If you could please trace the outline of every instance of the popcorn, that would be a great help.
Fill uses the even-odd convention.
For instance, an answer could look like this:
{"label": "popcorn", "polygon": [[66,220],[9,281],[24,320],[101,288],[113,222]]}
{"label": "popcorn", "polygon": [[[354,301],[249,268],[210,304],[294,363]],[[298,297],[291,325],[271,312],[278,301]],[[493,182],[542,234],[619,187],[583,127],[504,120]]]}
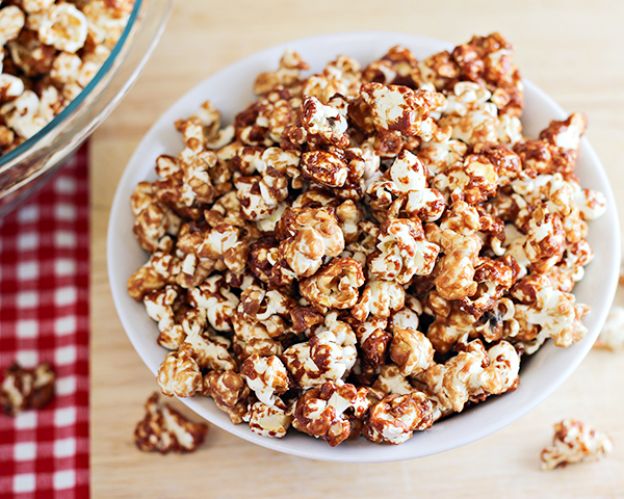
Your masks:
{"label": "popcorn", "polygon": [[376,443],[400,444],[405,442],[413,436],[413,432],[425,430],[433,424],[432,403],[423,393],[415,391],[403,395],[395,394],[389,395],[372,405],[364,425],[363,434],[370,441]]}
{"label": "popcorn", "polygon": [[308,135],[308,141],[314,141],[317,136],[320,141],[339,147],[347,147],[349,144],[349,140],[346,134],[347,128],[346,107],[341,105],[344,101],[337,102],[333,98],[330,103],[336,102],[340,107],[335,107],[331,105],[324,105],[319,100],[314,97],[309,97],[303,102],[302,115],[302,124]]}
{"label": "popcorn", "polygon": [[279,62],[279,67],[277,71],[273,72],[266,72],[259,74],[255,81],[253,89],[255,94],[264,94],[281,86],[288,87],[298,82],[301,75],[301,71],[308,69],[308,66],[296,51],[288,50],[282,57]]}
{"label": "popcorn", "polygon": [[613,351],[621,350],[624,346],[624,307],[614,305],[609,312],[605,324],[595,345],[595,348],[607,349]]}
{"label": "popcorn", "polygon": [[185,336],[184,330],[182,324],[176,324],[175,318],[174,305],[178,297],[178,292],[175,287],[170,285],[161,289],[153,291],[144,297],[143,300],[148,316],[158,323],[159,336],[157,341],[162,346],[169,349],[174,350],[178,348],[182,342]]}
{"label": "popcorn", "polygon": [[[426,222],[431,222],[439,219],[445,209],[445,200],[439,191],[428,187],[425,168],[421,161],[413,154],[404,150],[396,158],[389,170],[392,184],[388,186],[394,195],[399,197],[398,202],[410,217],[417,217]],[[395,200],[393,204],[398,204]]]}
{"label": "popcorn", "polygon": [[324,258],[337,256],[343,251],[345,243],[343,233],[333,212],[325,208],[302,208],[289,211],[282,216],[280,223],[280,232],[287,236],[280,244],[280,250],[283,254],[286,262],[298,277],[307,277],[313,275],[322,265]]}
{"label": "popcorn", "polygon": [[265,356],[274,355],[278,355],[282,353],[282,346],[280,342],[272,338],[266,326],[261,323],[245,319],[239,311],[232,319],[234,331],[233,346],[234,351],[239,358],[244,359],[255,353]]}
{"label": "popcorn", "polygon": [[287,327],[283,318],[288,315],[291,304],[291,299],[277,290],[272,290],[266,291],[261,287],[251,284],[242,291],[240,298],[240,303],[238,307],[238,312],[241,317],[252,322],[262,324],[270,337],[279,337],[283,335]]}
{"label": "popcorn", "polygon": [[292,420],[292,416],[288,414],[285,410],[274,406],[268,406],[260,402],[256,402],[251,407],[249,413],[249,427],[251,431],[264,437],[273,438],[283,438],[286,434],[290,426]]}
{"label": "popcorn", "polygon": [[573,419],[564,419],[554,425],[554,433],[552,445],[543,449],[540,454],[541,466],[543,470],[551,470],[571,464],[589,461],[596,461],[602,458],[612,451],[613,445],[607,435],[591,427],[582,421]]}
{"label": "popcorn", "polygon": [[227,371],[211,371],[204,377],[202,390],[204,394],[212,398],[218,408],[228,414],[233,424],[240,424],[247,417],[248,411],[248,400],[250,396],[250,391],[242,376],[235,371],[229,370]]}
{"label": "popcorn", "polygon": [[190,290],[189,296],[189,300],[197,309],[203,313],[210,324],[216,331],[231,331],[233,318],[239,302],[238,298],[229,289],[223,285],[222,278],[219,274],[205,280],[203,284]]}
{"label": "popcorn", "polygon": [[427,275],[431,273],[435,264],[439,249],[437,245],[426,240],[421,226],[410,219],[394,219],[384,223],[377,247],[380,252],[378,256],[374,257],[370,263],[369,270],[371,276],[396,282],[403,285],[408,284],[415,275]]}
{"label": "popcorn", "polygon": [[5,371],[4,378],[0,387],[0,407],[7,416],[15,416],[24,410],[39,409],[45,406],[53,399],[55,390],[55,374],[50,365],[46,363],[40,364],[34,368],[24,368],[15,362]]}
{"label": "popcorn", "polygon": [[112,49],[124,30],[126,25],[126,20],[133,6],[132,0],[124,0],[112,2],[112,9],[111,3],[104,0],[90,0],[83,6],[83,11],[88,22],[89,36],[101,46]]}
{"label": "popcorn", "polygon": [[303,95],[317,98],[321,103],[327,103],[330,99],[339,94],[348,98],[354,98],[359,91],[362,76],[359,63],[353,59],[344,55],[340,55],[334,60],[328,63],[321,74],[310,76],[304,83],[302,91]]}
{"label": "popcorn", "polygon": [[0,117],[7,128],[0,140],[1,152],[7,152],[35,134],[53,120],[90,82],[107,59],[125,27],[133,5],[133,0],[110,2],[103,0],[89,0],[85,2],[58,2],[54,0],[21,0],[0,9],[0,43],[4,61],[0,62]]}
{"label": "popcorn", "polygon": [[414,390],[407,377],[401,373],[401,369],[397,366],[392,364],[387,364],[382,366],[378,377],[373,385],[373,388],[386,395],[390,395],[394,394],[401,395],[409,394]]}
{"label": "popcorn", "polygon": [[195,423],[189,420],[168,404],[160,401],[156,392],[150,396],[145,404],[146,413],[143,419],[137,423],[134,433],[134,441],[138,449],[144,452],[157,452],[164,454],[171,452],[194,452],[203,442],[209,427],[204,423]]}
{"label": "popcorn", "polygon": [[[15,100],[8,102],[0,107],[0,113],[4,118],[5,122],[16,132],[22,137],[29,138],[46,125],[51,120],[52,115],[46,107],[46,102],[41,100],[32,90],[26,90],[18,97]],[[49,96],[53,97],[55,90],[50,90]]]}
{"label": "popcorn", "polygon": [[442,297],[449,300],[459,299],[473,295],[478,286],[474,280],[474,267],[483,243],[475,231],[478,227],[478,214],[474,208],[462,202],[457,202],[446,214],[446,218],[441,225],[441,231],[436,239],[444,253],[437,264],[435,280],[436,289]]}
{"label": "popcorn", "polygon": [[159,290],[167,284],[174,284],[176,281],[176,277],[180,270],[180,262],[173,256],[162,251],[157,251],[151,255],[149,260],[129,278],[127,284],[129,295],[136,300],[143,300],[146,295],[153,291]]}
{"label": "popcorn", "polygon": [[392,281],[387,281],[375,279],[369,281],[366,285],[359,301],[352,310],[353,317],[363,322],[370,315],[380,318],[388,318],[394,312],[399,310],[403,307],[405,299],[405,291],[400,285]]}
{"label": "popcorn", "polygon": [[493,33],[484,37],[475,35],[468,43],[457,46],[451,53],[445,51],[428,57],[418,65],[421,81],[432,84],[439,90],[452,88],[458,80],[465,80],[477,83],[491,92],[493,96],[492,101],[500,112],[516,117],[521,113],[523,105],[523,89],[521,79],[517,68],[512,61],[512,46],[498,33]]}
{"label": "popcorn", "polygon": [[425,370],[433,365],[433,361],[434,351],[430,341],[424,334],[416,330],[396,327],[393,330],[393,337],[390,349],[390,357],[399,367],[402,374],[406,376],[415,375]]}
{"label": "popcorn", "polygon": [[[406,47],[396,46],[364,68],[348,56],[338,56],[316,74],[306,75],[308,65],[297,52],[286,51],[276,70],[259,74],[253,88],[258,97],[226,124],[211,102],[203,102],[195,113],[174,123],[183,143],[177,155],[162,154],[155,161],[156,180],[139,183],[131,199],[135,235],[150,257],[128,280],[128,291],[158,324],[158,343],[170,350],[159,371],[159,383],[167,395],[211,397],[235,424],[246,422],[253,432],[271,438],[284,438],[290,427],[334,445],[361,434],[375,443],[400,444],[439,420],[518,387],[521,357],[534,354],[547,340],[566,348],[586,335],[582,321],[589,308],[575,300],[573,290],[594,254],[587,241],[589,222],[606,211],[606,197],[582,186],[573,171],[587,120],[579,113],[551,123],[535,138],[524,138],[520,118],[523,104],[522,85],[509,42],[495,32],[418,61]],[[109,48],[108,32],[120,28],[122,6],[107,14],[105,0],[90,0],[82,10],[88,22],[88,43],[76,53],[40,50],[38,16],[29,15],[25,26],[8,45],[19,44],[20,71],[32,75],[51,74],[44,98],[13,78],[0,79],[0,115],[5,110],[0,131],[0,148],[19,140],[12,125],[33,128],[33,122],[49,120],[69,94],[80,89]]]}
{"label": "popcorn", "polygon": [[185,343],[189,345],[193,353],[194,358],[200,368],[206,368],[216,370],[231,370],[236,368],[236,363],[229,351],[231,344],[230,340],[222,336],[215,334],[211,334],[201,335],[201,328],[197,329],[190,329],[185,326],[186,332]]}
{"label": "popcorn", "polygon": [[377,82],[389,85],[389,84],[413,86],[417,84],[418,77],[417,62],[416,58],[408,48],[398,45],[390,48],[386,54],[381,59],[374,61],[363,70],[363,77],[366,81],[373,82]]}
{"label": "popcorn", "polygon": [[248,386],[256,395],[259,400],[268,407],[275,407],[277,401],[276,397],[286,392],[289,388],[288,373],[282,362],[277,356],[261,357],[256,353],[247,358],[241,367],[241,373],[245,379]]}
{"label": "popcorn", "polygon": [[517,336],[519,343],[527,353],[532,353],[538,349],[546,339],[551,338],[556,346],[567,347],[579,341],[585,336],[587,329],[580,321],[588,311],[585,305],[577,304],[574,294],[559,291],[554,288],[546,277],[537,285],[541,286],[535,290],[529,298],[525,298],[525,280],[521,280],[512,292],[519,300],[526,299],[530,304],[516,304],[514,317],[519,323],[521,332]]}
{"label": "popcorn", "polygon": [[1,9],[0,10],[0,43],[3,47],[8,42],[16,38],[23,27],[25,23],[25,17],[23,12],[16,6],[10,5]]}
{"label": "popcorn", "polygon": [[44,14],[41,20],[38,31],[40,39],[44,44],[52,46],[59,50],[70,53],[75,53],[83,46],[86,40],[88,31],[88,23],[85,15],[72,4],[61,3],[51,6]]}
{"label": "popcorn", "polygon": [[307,152],[302,155],[302,161],[301,165],[303,175],[312,181],[322,186],[332,188],[338,188],[344,186],[347,181],[349,172],[347,163],[342,157],[332,152],[319,150],[315,151]]}
{"label": "popcorn", "polygon": [[194,358],[192,347],[187,344],[182,344],[178,350],[169,353],[161,364],[158,371],[157,380],[163,394],[169,396],[188,397],[192,396],[202,389],[202,378],[199,366]]}
{"label": "popcorn", "polygon": [[381,318],[373,318],[359,324],[355,328],[355,332],[361,352],[362,360],[372,367],[378,367],[384,364],[388,347],[393,335],[386,330],[388,320]]}
{"label": "popcorn", "polygon": [[444,128],[451,127],[451,139],[457,139],[468,145],[474,145],[478,143],[516,143],[522,138],[521,133],[522,127],[519,118],[510,114],[499,114],[496,104],[491,101],[495,98],[486,88],[476,83],[468,82],[459,82],[454,85],[452,94],[447,95],[446,106],[442,112],[442,116],[438,123]]}
{"label": "popcorn", "polygon": [[313,388],[305,392],[296,402],[293,411],[293,428],[314,437],[325,439],[333,448],[351,437],[357,436],[356,432],[358,427],[356,421],[362,418],[369,405],[366,388],[358,389],[349,383],[341,386],[328,382],[317,388]]}
{"label": "popcorn", "polygon": [[292,377],[300,388],[305,389],[315,387],[327,381],[340,381],[347,376],[354,365],[357,357],[356,345],[357,341],[356,335],[347,323],[337,320],[337,313],[331,313],[326,316],[324,324],[317,327],[311,336],[308,342],[298,343],[285,350],[283,356],[284,361]]}
{"label": "popcorn", "polygon": [[436,410],[436,418],[455,412],[461,412],[467,403],[480,401],[490,395],[497,395],[515,389],[519,379],[518,375],[520,362],[520,356],[510,343],[503,341],[491,347],[487,351],[480,340],[475,340],[467,344],[466,349],[450,359],[446,363],[435,365],[415,376],[416,381],[422,384],[427,392],[434,398]]}
{"label": "popcorn", "polygon": [[358,290],[365,282],[361,264],[351,258],[335,258],[330,263],[323,267],[313,276],[300,282],[300,292],[308,301],[321,308],[328,308],[347,309],[355,305],[359,296]]}
{"label": "popcorn", "polygon": [[436,124],[430,115],[444,106],[445,100],[441,94],[422,90],[413,90],[407,87],[398,85],[385,85],[378,83],[364,83],[361,89],[361,96],[366,122],[376,129],[381,130],[397,131],[408,136],[419,136],[425,141],[431,138]]}
{"label": "popcorn", "polygon": [[255,221],[261,221],[270,217],[279,207],[281,202],[285,200],[288,193],[286,176],[275,169],[271,168],[267,170],[265,175],[258,175],[238,178],[235,183],[243,214],[248,220]]}

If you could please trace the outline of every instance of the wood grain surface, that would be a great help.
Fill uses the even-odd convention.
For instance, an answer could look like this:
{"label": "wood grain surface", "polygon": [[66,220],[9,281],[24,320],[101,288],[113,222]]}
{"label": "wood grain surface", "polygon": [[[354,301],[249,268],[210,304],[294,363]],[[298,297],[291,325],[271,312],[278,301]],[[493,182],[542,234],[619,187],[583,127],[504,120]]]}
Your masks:
{"label": "wood grain surface", "polygon": [[[164,456],[139,453],[132,444],[133,425],[143,416],[142,404],[157,385],[132,348],[116,316],[107,281],[105,252],[108,215],[116,184],[135,146],[156,118],[193,85],[228,64],[259,49],[300,37],[329,32],[380,29],[420,34],[460,43],[474,34],[499,30],[514,43],[522,74],[537,83],[568,110],[584,110],[590,119],[589,137],[607,169],[617,198],[624,196],[624,180],[621,174],[624,138],[624,2],[596,0],[536,1],[454,1],[288,0],[242,1],[178,0],[164,36],[137,85],[92,139],[92,230],[91,443],[93,497],[201,497],[210,498],[275,497],[449,497],[624,497],[624,402],[621,385],[624,375],[624,355],[593,351],[569,380],[537,409],[497,434],[459,449],[424,459],[391,464],[345,465],[315,462],[275,453],[240,440],[212,427],[205,446],[194,455]],[[583,418],[612,435],[616,451],[605,461],[549,472],[538,469],[538,452],[551,436],[551,425],[562,416]]]}

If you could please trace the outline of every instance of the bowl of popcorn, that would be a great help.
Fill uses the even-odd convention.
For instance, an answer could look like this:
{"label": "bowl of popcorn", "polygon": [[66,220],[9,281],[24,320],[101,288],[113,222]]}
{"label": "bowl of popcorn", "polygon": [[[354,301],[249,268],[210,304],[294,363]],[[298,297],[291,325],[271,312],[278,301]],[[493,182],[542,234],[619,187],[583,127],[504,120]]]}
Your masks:
{"label": "bowl of popcorn", "polygon": [[543,400],[576,368],[591,347],[603,323],[615,291],[619,265],[619,229],[612,192],[600,162],[583,135],[588,122],[582,113],[565,114],[551,98],[520,76],[510,44],[499,34],[476,36],[457,46],[405,34],[373,32],[331,35],[301,40],[260,52],[203,81],[171,107],[144,137],[121,179],[112,208],[108,236],[109,279],[116,307],[126,332],[165,395],[176,396],[203,418],[239,437],[274,450],[315,459],[360,462],[396,460],[424,456],[474,441],[511,423]]}
{"label": "bowl of popcorn", "polygon": [[159,38],[170,8],[170,0],[83,0],[72,3],[54,0],[19,0],[0,5],[0,41],[3,55],[0,70],[0,216],[13,208],[47,179],[57,166],[83,142],[109,114],[127,92],[147,60]]}

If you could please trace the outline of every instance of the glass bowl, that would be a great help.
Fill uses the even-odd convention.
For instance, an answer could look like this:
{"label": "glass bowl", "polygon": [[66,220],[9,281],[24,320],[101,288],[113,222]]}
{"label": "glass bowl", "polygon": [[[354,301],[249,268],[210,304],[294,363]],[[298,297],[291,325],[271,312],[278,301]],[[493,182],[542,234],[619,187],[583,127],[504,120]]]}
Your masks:
{"label": "glass bowl", "polygon": [[14,149],[0,157],[0,217],[12,210],[45,183],[58,166],[84,142],[114,109],[129,90],[143,68],[161,36],[172,5],[172,0],[136,0],[127,24],[112,52],[94,77],[78,96],[48,124],[33,136]]}

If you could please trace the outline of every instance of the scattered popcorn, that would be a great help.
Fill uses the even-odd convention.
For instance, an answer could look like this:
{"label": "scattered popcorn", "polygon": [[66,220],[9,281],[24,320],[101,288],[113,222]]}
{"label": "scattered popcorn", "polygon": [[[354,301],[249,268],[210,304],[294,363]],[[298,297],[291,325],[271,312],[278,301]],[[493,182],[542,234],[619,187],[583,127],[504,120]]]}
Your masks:
{"label": "scattered popcorn", "polygon": [[624,307],[616,305],[614,305],[609,312],[604,326],[595,344],[595,348],[608,349],[606,350],[616,351],[624,349]]}
{"label": "scattered popcorn", "polygon": [[167,403],[159,401],[159,396],[156,392],[149,397],[145,405],[146,414],[143,419],[136,425],[134,433],[134,441],[138,449],[144,452],[157,452],[164,454],[171,452],[179,452],[183,453],[194,452],[202,444],[209,429],[208,425],[204,423],[195,423],[189,420]]}
{"label": "scattered popcorn", "polygon": [[[578,113],[550,122],[536,138],[526,138],[522,130],[523,88],[510,44],[497,32],[419,60],[406,47],[396,46],[363,68],[349,56],[339,56],[313,75],[301,54],[287,50],[275,70],[259,74],[252,86],[257,97],[226,123],[211,102],[202,103],[196,113],[174,123],[181,136],[181,150],[155,159],[156,180],[138,184],[131,198],[135,237],[150,257],[128,280],[128,292],[157,324],[156,342],[169,350],[157,375],[162,392],[168,395],[210,397],[234,424],[247,423],[254,433],[271,438],[285,438],[290,428],[335,445],[360,436],[376,443],[401,444],[438,421],[519,386],[521,362],[548,342],[564,349],[586,336],[583,319],[589,310],[572,293],[594,255],[587,241],[589,222],[606,211],[606,197],[582,186],[573,172],[587,119]],[[84,53],[67,50],[48,59],[21,52],[24,68],[49,65],[55,85],[81,85],[88,70]],[[28,127],[49,113],[51,98],[41,103],[10,78],[0,81],[9,99],[0,103],[17,126]],[[103,39],[120,25],[102,14],[103,0],[91,1],[82,11],[89,23],[87,38]],[[25,34],[9,30],[10,44]]]}
{"label": "scattered popcorn", "polygon": [[283,438],[286,434],[290,426],[292,420],[292,416],[288,414],[286,410],[273,406],[268,406],[259,401],[251,405],[248,423],[251,431],[265,437],[274,438]]}
{"label": "scattered popcorn", "polygon": [[32,409],[37,410],[47,405],[54,398],[55,384],[55,374],[50,365],[46,363],[41,364],[34,368],[24,368],[15,363],[5,371],[3,380],[0,386],[0,407],[4,413],[10,416],[14,416],[23,411]]}
{"label": "scattered popcorn", "polygon": [[582,421],[573,419],[564,419],[554,425],[554,433],[552,445],[543,449],[540,454],[541,466],[543,470],[551,470],[571,464],[589,461],[596,461],[602,458],[612,451],[613,445],[608,436],[591,427]]}
{"label": "scattered popcorn", "polygon": [[0,116],[7,129],[0,142],[0,153],[6,153],[34,135],[44,127],[74,99],[93,78],[106,60],[125,27],[135,0],[61,2],[56,0],[21,0],[0,8],[0,47],[3,53],[3,60],[0,64]]}

